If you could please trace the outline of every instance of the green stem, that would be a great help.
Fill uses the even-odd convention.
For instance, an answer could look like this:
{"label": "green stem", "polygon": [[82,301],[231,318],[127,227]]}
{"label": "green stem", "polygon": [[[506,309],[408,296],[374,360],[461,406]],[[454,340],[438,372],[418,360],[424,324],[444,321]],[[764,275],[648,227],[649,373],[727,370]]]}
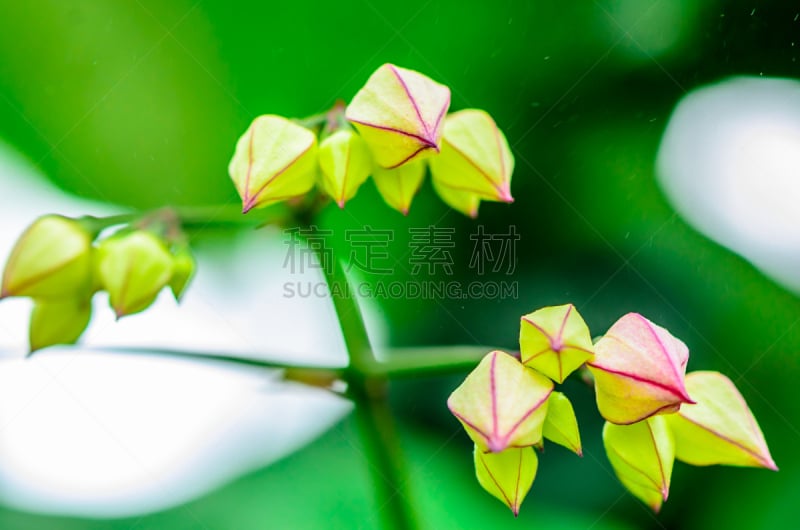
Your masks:
{"label": "green stem", "polygon": [[282,224],[293,215],[293,210],[283,202],[270,207],[254,210],[243,216],[241,207],[237,205],[218,205],[195,207],[171,207],[148,211],[133,212],[104,217],[85,216],[79,219],[88,228],[96,233],[113,226],[140,222],[159,218],[174,219],[186,231],[200,230],[212,228],[257,227],[269,224]]}
{"label": "green stem", "polygon": [[[386,351],[386,361],[373,363],[365,374],[371,377],[391,380],[400,378],[462,373],[473,369],[488,352],[496,348],[488,346],[432,346],[428,347],[391,348]],[[96,350],[104,352],[174,357],[203,361],[215,361],[268,369],[280,369],[295,373],[303,373],[316,374],[323,378],[341,380],[345,379],[345,368],[298,363],[279,359],[279,355],[271,355],[272,358],[250,358],[215,352],[208,352],[163,348],[119,347],[104,347]],[[48,350],[38,350],[31,355],[42,355]]]}
{"label": "green stem", "polygon": [[382,375],[373,375],[376,364],[363,317],[341,263],[334,257],[318,251],[318,257],[324,273],[342,331],[350,362],[345,377],[348,387],[348,394],[355,402],[355,413],[367,454],[378,502],[377,508],[386,530],[412,530],[417,528],[409,493],[406,489],[407,481],[403,455],[399,446],[392,415],[387,399],[387,379]]}
{"label": "green stem", "polygon": [[375,364],[372,370],[390,379],[409,377],[425,376],[466,372],[472,370],[488,352],[502,348],[486,346],[454,345],[456,346],[443,346],[392,348],[387,351],[386,360]]}

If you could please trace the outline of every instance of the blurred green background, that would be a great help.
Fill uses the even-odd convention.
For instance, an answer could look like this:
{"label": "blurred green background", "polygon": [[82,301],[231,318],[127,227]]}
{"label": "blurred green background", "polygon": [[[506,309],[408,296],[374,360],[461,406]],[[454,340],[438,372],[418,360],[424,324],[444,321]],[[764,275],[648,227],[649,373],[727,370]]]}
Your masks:
{"label": "blurred green background", "polygon": [[[392,343],[399,345],[475,343],[515,348],[519,316],[543,305],[574,302],[597,335],[627,311],[636,311],[665,326],[691,347],[690,369],[719,369],[735,380],[762,426],[780,472],[676,465],[670,499],[656,518],[623,491],[611,472],[600,443],[600,423],[588,387],[571,386],[587,453],[582,460],[553,445],[541,460],[539,476],[518,520],[480,489],[472,475],[470,443],[447,412],[444,400],[464,375],[397,383],[392,394],[404,446],[410,461],[416,506],[428,528],[792,528],[800,483],[800,396],[794,392],[800,372],[800,299],[764,277],[746,261],[700,235],[675,215],[656,185],[653,169],[658,142],[673,107],[688,90],[735,74],[800,77],[797,56],[800,8],[792,3],[676,0],[557,1],[299,2],[96,0],[0,0],[0,136],[34,163],[57,186],[70,193],[130,207],[234,203],[238,200],[225,172],[235,141],[257,114],[307,115],[327,109],[338,98],[350,99],[374,69],[386,61],[416,69],[452,87],[452,110],[477,106],[490,112],[507,136],[517,158],[512,205],[483,204],[479,222],[495,233],[517,226],[519,299],[382,302]],[[199,528],[376,528],[377,520],[368,474],[352,420],[346,420],[317,441],[273,466],[257,471],[183,507],[139,518],[113,521],[67,519],[0,509],[0,527],[12,529]],[[383,206],[369,182],[345,211],[327,208],[320,223],[337,231],[366,226],[396,229],[395,257],[407,260],[407,227],[455,227],[460,242],[454,250],[458,280],[471,281],[469,234],[477,224],[443,207],[426,183],[407,219]]]}

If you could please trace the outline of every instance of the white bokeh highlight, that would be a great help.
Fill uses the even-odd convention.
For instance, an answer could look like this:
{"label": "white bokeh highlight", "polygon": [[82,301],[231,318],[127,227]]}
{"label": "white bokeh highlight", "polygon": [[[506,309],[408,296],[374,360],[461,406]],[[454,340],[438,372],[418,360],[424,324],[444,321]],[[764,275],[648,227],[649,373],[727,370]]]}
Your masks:
{"label": "white bokeh highlight", "polygon": [[789,289],[800,293],[800,82],[786,79],[754,78],[735,78],[691,92],[679,102],[670,120],[659,149],[657,168],[659,181],[671,203],[686,220],[707,236],[743,256],[769,276]]}
{"label": "white bokeh highlight", "polygon": [[[198,251],[198,274],[179,307],[166,291],[148,311],[116,321],[103,296],[95,297],[93,321],[79,348],[49,348],[26,360],[29,300],[11,299],[0,302],[0,503],[31,511],[95,517],[122,517],[168,508],[210,491],[244,473],[263,466],[290,453],[328,429],[352,408],[349,402],[327,391],[282,382],[279,371],[130,353],[102,352],[107,347],[171,348],[263,358],[339,368],[347,364],[345,348],[329,298],[284,298],[284,281],[323,281],[318,269],[293,274],[283,266],[287,248],[279,231],[264,230],[243,235],[217,248],[205,246]],[[0,144],[0,262],[4,263],[17,237],[36,216],[52,212],[71,215],[120,213],[108,206],[67,197],[45,183],[27,164]]]}

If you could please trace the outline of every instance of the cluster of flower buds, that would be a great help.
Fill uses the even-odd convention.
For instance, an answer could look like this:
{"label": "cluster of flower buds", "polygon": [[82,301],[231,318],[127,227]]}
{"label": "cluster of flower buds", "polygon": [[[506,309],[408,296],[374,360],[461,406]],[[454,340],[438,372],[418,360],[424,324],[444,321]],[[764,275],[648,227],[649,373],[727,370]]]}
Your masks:
{"label": "cluster of flower buds", "polygon": [[427,166],[430,170],[434,188],[446,204],[467,215],[476,217],[481,200],[511,203],[510,183],[514,160],[505,137],[490,116],[482,110],[469,109],[447,114],[450,103],[450,89],[417,72],[385,63],[374,72],[348,105],[334,107],[321,122],[308,128],[301,122],[274,115],[258,116],[238,141],[229,169],[230,176],[241,198],[244,211],[307,195],[315,186],[342,207],[355,196],[361,185],[371,176],[379,192],[389,206],[406,214],[425,177]]}
{"label": "cluster of flower buds", "polygon": [[51,345],[76,343],[91,321],[92,298],[98,291],[106,291],[117,318],[139,312],[147,308],[163,288],[169,286],[176,299],[180,298],[194,273],[195,261],[182,237],[160,235],[156,225],[151,228],[124,227],[109,236],[98,240],[98,229],[93,218],[74,219],[56,215],[47,215],[36,219],[19,238],[9,256],[3,275],[0,299],[8,297],[31,297],[34,303],[29,325],[29,345],[32,352]]}
{"label": "cluster of flower buds", "polygon": [[450,396],[448,406],[475,444],[474,457],[477,478],[482,487],[509,507],[516,515],[535,478],[538,462],[533,447],[543,448],[543,438],[564,446],[581,456],[582,451],[577,421],[571,403],[563,393],[554,391],[554,381],[559,383],[592,356],[592,343],[588,328],[572,305],[543,308],[521,318],[519,358],[497,350],[489,353]]}
{"label": "cluster of flower buds", "polygon": [[564,394],[554,391],[554,383],[561,383],[574,371],[586,365],[593,379],[599,412],[604,418],[603,440],[607,455],[622,485],[656,512],[667,498],[674,459],[698,466],[717,464],[777,469],[758,425],[741,394],[727,377],[717,372],[685,372],[689,354],[686,344],[635,312],[622,317],[594,345],[586,324],[572,304],[545,308],[521,317],[519,358],[499,351],[489,353],[452,394],[447,404],[475,444],[474,461],[480,486],[509,506],[515,515],[533,482],[538,465],[534,447],[542,448],[544,438],[582,455],[578,426],[572,405]]}

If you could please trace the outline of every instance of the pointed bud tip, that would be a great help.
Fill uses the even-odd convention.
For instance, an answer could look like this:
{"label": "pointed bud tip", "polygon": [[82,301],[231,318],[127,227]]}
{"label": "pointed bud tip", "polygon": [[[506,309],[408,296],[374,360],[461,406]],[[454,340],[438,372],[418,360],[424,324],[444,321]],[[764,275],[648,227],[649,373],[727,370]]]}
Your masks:
{"label": "pointed bud tip", "polygon": [[518,517],[520,508],[519,505],[515,504],[513,505],[510,506],[510,507],[515,518],[517,518]]}
{"label": "pointed bud tip", "polygon": [[242,214],[246,214],[255,207],[255,205],[253,201],[250,201],[243,203],[242,212]]}
{"label": "pointed bud tip", "polygon": [[514,199],[511,194],[509,185],[507,184],[498,189],[499,195],[499,199],[503,202],[510,204],[514,202]]}
{"label": "pointed bud tip", "polygon": [[337,204],[340,209],[344,209],[345,205],[345,200],[343,199],[339,199],[337,202]]}
{"label": "pointed bud tip", "polygon": [[698,403],[690,397],[685,389],[681,389],[680,393],[681,401],[682,404],[692,405],[696,405]]}
{"label": "pointed bud tip", "polygon": [[763,466],[765,468],[776,472],[780,470],[769,454],[761,459],[761,463]]}

